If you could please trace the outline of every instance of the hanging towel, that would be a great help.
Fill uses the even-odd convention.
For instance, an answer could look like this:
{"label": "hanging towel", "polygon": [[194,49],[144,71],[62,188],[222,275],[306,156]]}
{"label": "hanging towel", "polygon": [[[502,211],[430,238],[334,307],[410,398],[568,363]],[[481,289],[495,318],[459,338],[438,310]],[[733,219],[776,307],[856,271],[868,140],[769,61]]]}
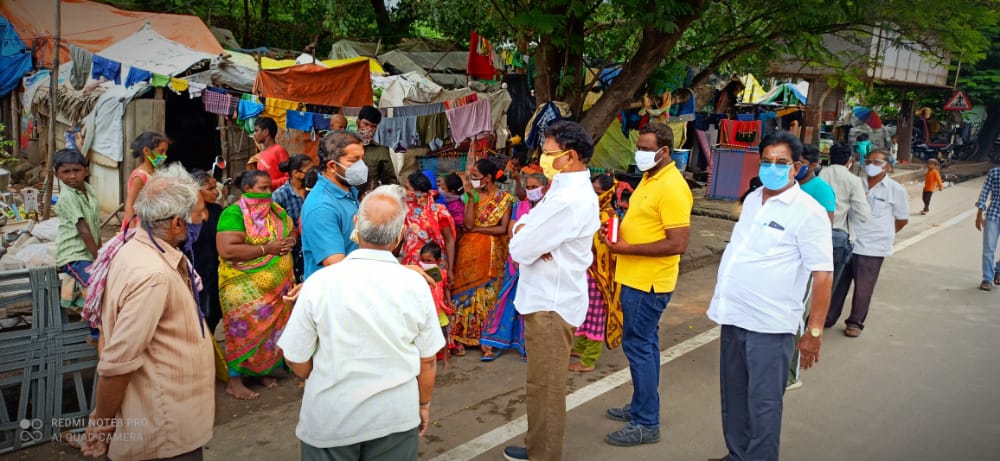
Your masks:
{"label": "hanging towel", "polygon": [[446,114],[442,112],[437,114],[421,116],[417,116],[417,130],[423,143],[430,145],[434,139],[444,140],[448,136],[448,120]]}
{"label": "hanging towel", "polygon": [[112,81],[116,84],[120,84],[121,63],[94,54],[92,57],[92,64],[91,77],[95,79],[103,77],[107,80]]}
{"label": "hanging towel", "polygon": [[238,104],[238,120],[245,120],[260,115],[264,109],[264,105],[260,103],[258,98],[256,96],[248,94],[244,94]]}
{"label": "hanging towel", "polygon": [[189,86],[189,81],[171,77],[169,84],[169,88],[176,93],[179,94],[182,92],[187,90]]}
{"label": "hanging towel", "polygon": [[72,44],[69,45],[70,54],[73,64],[70,81],[74,89],[80,90],[85,86],[87,78],[91,75],[92,59],[92,54],[90,51]]}
{"label": "hanging towel", "polygon": [[393,108],[394,110],[394,117],[423,116],[443,113],[445,109],[443,103],[435,103],[433,104],[429,104],[410,106],[405,106]]}
{"label": "hanging towel", "polygon": [[171,78],[167,75],[158,74],[153,72],[151,80],[151,86],[159,88],[166,87],[169,83]]}
{"label": "hanging towel", "polygon": [[394,117],[392,118],[384,118],[378,126],[375,136],[375,142],[393,149],[397,150],[401,147],[407,149],[413,146],[417,146],[421,144],[420,137],[417,130],[417,117]]}
{"label": "hanging towel", "polygon": [[680,149],[684,145],[686,141],[687,127],[687,122],[683,121],[678,122],[669,122],[667,124],[673,133],[673,137],[674,145],[671,147],[674,149]]}
{"label": "hanging towel", "polygon": [[264,102],[264,107],[263,116],[272,118],[278,126],[279,130],[286,130],[286,119],[288,110],[298,110],[300,104],[297,102],[275,98],[266,98]]}
{"label": "hanging towel", "polygon": [[312,131],[313,123],[312,113],[294,110],[286,110],[286,125],[288,129],[294,129],[307,132]]}
{"label": "hanging towel", "polygon": [[493,130],[493,123],[490,103],[488,99],[483,99],[470,104],[446,111],[447,118],[451,129],[452,138],[455,143],[459,143],[469,138],[472,138],[479,134]]}
{"label": "hanging towel", "polygon": [[207,87],[207,85],[195,82],[189,82],[188,90],[190,99],[194,99],[202,96],[203,92]]}
{"label": "hanging towel", "polygon": [[331,128],[331,121],[332,115],[329,114],[315,113],[310,112],[312,119],[312,123],[313,127],[316,132],[329,131]]}
{"label": "hanging towel", "polygon": [[483,80],[492,80],[496,76],[497,71],[494,65],[494,52],[492,47],[488,40],[479,36],[474,30],[470,34],[470,48],[467,61],[467,73],[473,78]]}
{"label": "hanging towel", "polygon": [[128,88],[138,83],[148,81],[152,79],[152,73],[137,67],[131,67],[127,75],[124,86]]}
{"label": "hanging towel", "polygon": [[206,113],[207,112],[219,115],[229,115],[233,112],[229,111],[231,104],[232,97],[224,90],[212,87],[208,87],[203,94],[203,102]]}

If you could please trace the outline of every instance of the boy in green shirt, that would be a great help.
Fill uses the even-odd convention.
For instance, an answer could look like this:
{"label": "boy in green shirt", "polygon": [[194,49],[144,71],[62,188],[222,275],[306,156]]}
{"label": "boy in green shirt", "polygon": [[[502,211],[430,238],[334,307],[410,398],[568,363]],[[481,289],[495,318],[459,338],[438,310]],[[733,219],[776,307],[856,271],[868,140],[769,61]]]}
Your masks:
{"label": "boy in green shirt", "polygon": [[[61,149],[54,154],[54,166],[56,175],[63,185],[60,190],[60,197],[54,208],[59,218],[59,233],[57,243],[56,264],[61,270],[69,275],[84,289],[89,286],[90,275],[87,270],[96,258],[98,253],[100,237],[99,218],[99,203],[93,190],[86,181],[89,174],[88,163],[84,156],[78,151],[70,149]],[[96,330],[90,333],[96,337]]]}

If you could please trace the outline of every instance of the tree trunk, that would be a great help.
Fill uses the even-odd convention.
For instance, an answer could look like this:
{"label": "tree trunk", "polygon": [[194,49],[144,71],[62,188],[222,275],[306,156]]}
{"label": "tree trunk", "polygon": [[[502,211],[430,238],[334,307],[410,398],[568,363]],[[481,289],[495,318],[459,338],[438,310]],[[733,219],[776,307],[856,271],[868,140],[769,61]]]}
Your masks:
{"label": "tree trunk", "polygon": [[251,48],[252,41],[250,36],[251,18],[250,7],[249,0],[243,0],[244,14],[243,35],[241,43],[243,47]]}
{"label": "tree trunk", "polygon": [[902,162],[910,162],[912,153],[911,150],[912,144],[914,111],[913,106],[913,100],[905,95],[900,104],[900,109],[897,121],[897,133],[896,131],[898,146],[897,161]]}
{"label": "tree trunk", "polygon": [[394,31],[390,16],[385,4],[385,0],[369,0],[373,8],[380,37],[391,43],[396,43],[399,39],[393,37],[398,37],[400,31]]}
{"label": "tree trunk", "polygon": [[676,27],[675,31],[670,33],[661,32],[648,25],[643,31],[643,36],[637,51],[630,60],[623,65],[622,71],[592,107],[581,117],[580,122],[596,142],[604,133],[618,112],[630,104],[635,94],[664,59],[674,48],[684,32],[694,20],[700,17],[706,0],[694,0],[689,3],[692,9],[689,14],[675,19]]}
{"label": "tree trunk", "polygon": [[269,6],[271,0],[261,0],[261,33],[260,42],[265,45],[268,43]]}
{"label": "tree trunk", "polygon": [[549,35],[541,38],[534,57],[537,71],[534,88],[536,100],[540,105],[554,100],[553,75],[558,75],[559,66],[553,65],[555,50],[552,44]]}
{"label": "tree trunk", "polygon": [[986,119],[984,124],[980,131],[977,141],[978,145],[978,153],[977,158],[981,159],[985,159],[989,158],[989,154],[993,147],[994,143],[1000,135],[1000,102],[987,105]]}
{"label": "tree trunk", "polygon": [[586,96],[585,91],[587,70],[583,58],[585,25],[583,20],[573,17],[569,17],[566,30],[569,44],[565,49],[565,59],[563,65],[564,72],[566,73],[564,90],[557,93],[565,92],[566,96],[562,98],[570,107],[574,115],[581,114]]}

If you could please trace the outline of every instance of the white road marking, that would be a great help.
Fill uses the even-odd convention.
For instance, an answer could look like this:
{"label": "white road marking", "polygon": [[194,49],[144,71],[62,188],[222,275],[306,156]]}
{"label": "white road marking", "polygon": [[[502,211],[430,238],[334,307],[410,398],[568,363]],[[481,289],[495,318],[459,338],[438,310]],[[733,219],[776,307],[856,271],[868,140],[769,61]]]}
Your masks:
{"label": "white road marking", "polygon": [[[464,461],[474,458],[527,431],[527,416],[524,415],[431,459],[430,461]],[[627,367],[584,387],[567,396],[567,412],[572,410],[630,381],[630,371]],[[721,327],[717,326],[662,351],[660,355],[660,365],[662,366],[719,338],[721,333]],[[964,220],[977,211],[973,209],[959,214],[939,226],[929,228],[893,246],[894,254]]]}

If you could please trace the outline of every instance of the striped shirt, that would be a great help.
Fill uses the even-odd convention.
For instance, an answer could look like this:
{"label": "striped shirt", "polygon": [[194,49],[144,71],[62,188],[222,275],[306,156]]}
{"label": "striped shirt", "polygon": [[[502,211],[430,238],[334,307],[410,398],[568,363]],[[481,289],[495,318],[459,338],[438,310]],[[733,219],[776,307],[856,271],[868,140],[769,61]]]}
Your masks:
{"label": "striped shirt", "polygon": [[976,207],[983,211],[987,221],[1000,222],[1000,167],[994,167],[987,174],[980,197],[976,203]]}

